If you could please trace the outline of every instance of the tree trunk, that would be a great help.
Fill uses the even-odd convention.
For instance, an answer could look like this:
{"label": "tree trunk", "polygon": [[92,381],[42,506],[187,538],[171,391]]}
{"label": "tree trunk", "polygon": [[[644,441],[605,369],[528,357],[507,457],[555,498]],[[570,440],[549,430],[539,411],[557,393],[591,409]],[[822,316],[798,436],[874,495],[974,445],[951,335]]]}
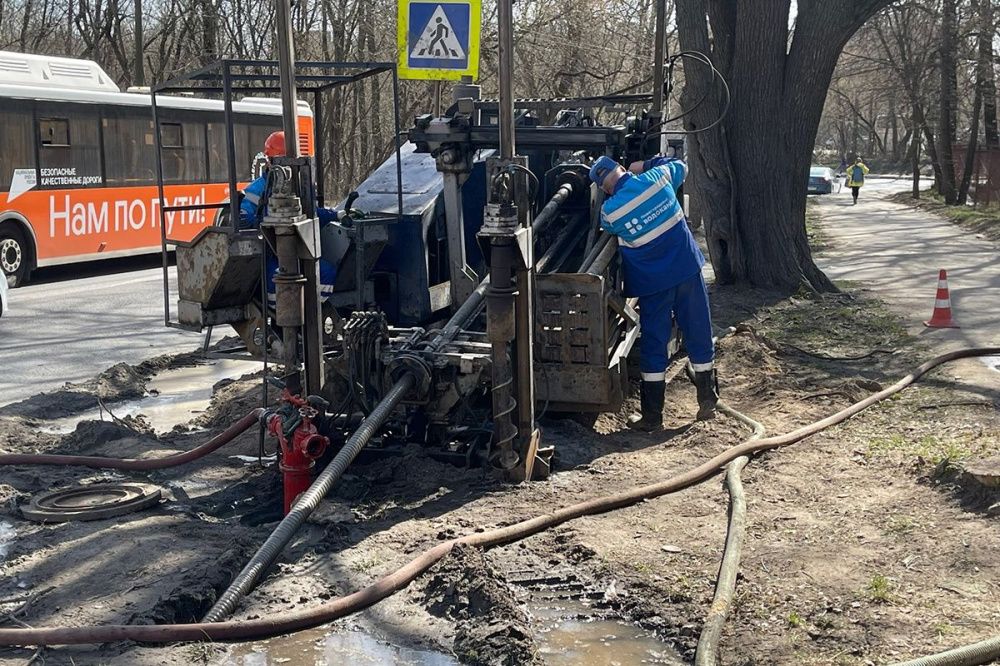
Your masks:
{"label": "tree trunk", "polygon": [[969,191],[975,166],[975,160],[977,147],[980,113],[982,108],[983,96],[982,86],[977,85],[975,91],[969,139],[967,147],[961,181],[957,194],[956,205],[963,205],[967,203]]}
{"label": "tree trunk", "polygon": [[913,125],[912,132],[911,162],[913,179],[912,182],[912,199],[920,199],[920,155],[921,133],[921,125],[922,119],[918,108],[914,107],[912,115],[912,121]]}
{"label": "tree trunk", "polygon": [[201,38],[202,64],[205,65],[212,63],[217,59],[217,54],[219,19],[217,11],[212,0],[201,0],[200,7],[202,33]]}
{"label": "tree trunk", "polygon": [[938,152],[941,165],[941,179],[939,183],[939,193],[944,197],[946,204],[955,204],[957,200],[956,176],[954,165],[953,147],[956,139],[957,78],[956,52],[958,39],[957,32],[957,0],[943,0],[939,62],[941,83],[938,137]]}
{"label": "tree trunk", "polygon": [[992,4],[994,0],[979,0],[978,16],[979,28],[977,43],[977,81],[981,87],[986,148],[1000,148],[1000,130],[998,130],[997,105],[997,89],[993,64],[994,60],[993,41],[996,32],[995,28]]}
{"label": "tree trunk", "polygon": [[[813,263],[805,229],[805,191],[815,139],[832,74],[844,44],[874,12],[889,3],[885,0],[858,0],[845,10],[840,4],[799,0],[794,38],[788,43],[789,1],[763,0],[676,0],[677,26],[682,50],[696,50],[708,54],[730,84],[734,103],[721,126],[690,136],[693,193],[700,198],[712,263],[719,283],[737,282],[792,291],[801,286],[820,291],[836,291],[836,287]],[[685,64],[685,98],[689,103],[707,94],[706,102],[686,116],[686,129],[694,132],[717,120],[721,109],[718,87],[708,68],[691,62]]]}
{"label": "tree trunk", "polygon": [[133,56],[133,85],[138,86],[145,86],[145,81],[143,55],[144,50],[143,43],[144,38],[143,31],[142,0],[134,0],[134,9],[135,21],[134,25]]}

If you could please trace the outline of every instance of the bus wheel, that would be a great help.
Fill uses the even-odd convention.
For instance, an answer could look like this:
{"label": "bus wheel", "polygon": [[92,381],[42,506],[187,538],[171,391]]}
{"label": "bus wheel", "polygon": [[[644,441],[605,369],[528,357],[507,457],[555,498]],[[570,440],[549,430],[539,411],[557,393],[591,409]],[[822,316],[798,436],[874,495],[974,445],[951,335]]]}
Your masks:
{"label": "bus wheel", "polygon": [[0,226],[0,268],[6,276],[9,287],[17,287],[23,285],[28,279],[30,263],[30,247],[22,230],[15,224],[11,222],[2,222]]}

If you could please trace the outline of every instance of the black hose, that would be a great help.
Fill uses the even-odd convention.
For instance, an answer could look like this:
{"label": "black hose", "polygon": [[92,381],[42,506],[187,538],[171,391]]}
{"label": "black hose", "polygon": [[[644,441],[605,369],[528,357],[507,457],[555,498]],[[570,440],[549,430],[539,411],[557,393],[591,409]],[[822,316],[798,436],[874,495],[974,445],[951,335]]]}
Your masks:
{"label": "black hose", "polygon": [[407,373],[396,382],[357,430],[348,440],[328,466],[320,473],[306,492],[301,495],[289,512],[204,618],[204,622],[218,622],[231,614],[242,599],[256,584],[262,575],[273,563],[288,544],[301,526],[360,452],[378,431],[399,403],[413,388],[415,378],[412,373]]}

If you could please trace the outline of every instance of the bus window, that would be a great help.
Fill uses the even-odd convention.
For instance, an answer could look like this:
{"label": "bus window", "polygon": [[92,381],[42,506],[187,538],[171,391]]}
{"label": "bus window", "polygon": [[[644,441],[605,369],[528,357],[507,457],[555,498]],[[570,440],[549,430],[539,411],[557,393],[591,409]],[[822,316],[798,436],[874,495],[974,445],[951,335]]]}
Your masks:
{"label": "bus window", "polygon": [[264,144],[268,136],[273,132],[281,130],[280,120],[276,119],[276,124],[250,124],[249,129],[250,152],[249,154],[251,158],[258,153],[263,151]]}
{"label": "bus window", "polygon": [[102,120],[105,159],[106,183],[110,186],[138,186],[156,184],[153,123],[143,111],[124,108],[108,107]]}
{"label": "bus window", "polygon": [[39,163],[40,173],[39,184],[41,188],[102,187],[102,168],[97,114],[86,108],[76,108],[72,105],[63,105],[59,110],[44,108],[39,104],[36,122],[39,140]]}
{"label": "bus window", "polygon": [[176,149],[184,147],[182,124],[178,123],[169,123],[165,122],[161,124],[161,144],[163,148]]}
{"label": "bus window", "polygon": [[62,118],[44,118],[39,120],[40,138],[41,145],[45,146],[62,147],[67,147],[70,145],[69,138],[69,123],[68,119]]}
{"label": "bus window", "polygon": [[3,148],[0,152],[0,191],[9,191],[13,178],[14,171],[18,169],[28,169],[34,172],[35,166],[34,149],[32,141],[32,115],[29,107],[25,110],[16,110],[12,108],[3,108],[7,104],[0,103],[0,132]]}
{"label": "bus window", "polygon": [[206,123],[194,121],[186,121],[180,122],[166,121],[160,123],[164,183],[203,183],[206,179]]}
{"label": "bus window", "polygon": [[[223,183],[228,182],[227,152],[225,124],[220,122],[208,123],[209,161],[209,182]],[[249,151],[248,126],[243,123],[236,123],[233,128],[235,145],[237,182],[245,182],[250,180],[250,169],[253,153]]]}

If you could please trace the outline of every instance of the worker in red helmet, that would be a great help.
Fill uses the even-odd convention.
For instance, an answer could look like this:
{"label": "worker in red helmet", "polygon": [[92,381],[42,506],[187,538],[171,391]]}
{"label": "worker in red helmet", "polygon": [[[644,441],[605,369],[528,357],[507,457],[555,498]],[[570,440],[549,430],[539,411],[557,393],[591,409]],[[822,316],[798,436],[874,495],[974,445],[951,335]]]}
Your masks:
{"label": "worker in red helmet", "polygon": [[283,131],[277,131],[270,134],[265,141],[263,151],[266,157],[270,158],[277,157],[282,157],[286,155],[285,138]]}
{"label": "worker in red helmet", "polygon": [[[258,228],[266,209],[266,200],[264,207],[260,205],[267,189],[268,171],[266,167],[263,172],[244,189],[240,209],[240,226],[244,228]],[[333,292],[337,274],[337,266],[326,260],[320,258],[320,294],[325,301]],[[286,151],[285,132],[277,131],[270,134],[264,142],[263,153],[268,161],[276,157],[285,157]],[[337,210],[316,206],[316,210],[321,228],[339,219],[341,215]],[[269,252],[267,286],[268,298],[272,303],[275,298],[273,276],[278,267],[277,259]]]}
{"label": "worker in red helmet", "polygon": [[[267,184],[267,171],[266,167],[261,175],[250,183],[243,191],[243,198],[240,205],[241,215],[241,226],[245,228],[258,227],[264,212],[260,207],[260,203],[264,196]],[[277,131],[270,134],[265,140],[263,148],[263,154],[268,161],[276,157],[284,157],[286,153],[286,143],[283,131]],[[339,219],[339,213],[332,209],[317,207],[317,213],[322,226]]]}

